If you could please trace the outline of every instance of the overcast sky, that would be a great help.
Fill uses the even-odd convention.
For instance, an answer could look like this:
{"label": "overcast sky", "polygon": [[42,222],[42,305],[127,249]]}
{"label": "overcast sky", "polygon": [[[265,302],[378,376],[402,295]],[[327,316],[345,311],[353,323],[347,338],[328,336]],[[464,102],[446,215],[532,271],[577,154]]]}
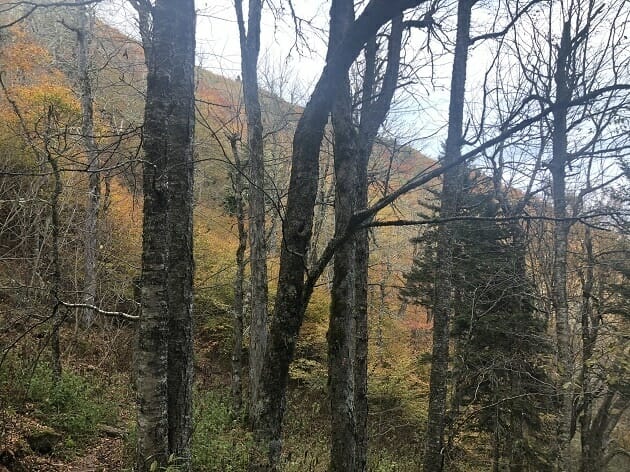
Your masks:
{"label": "overcast sky", "polygon": [[[298,90],[296,101],[304,104],[323,68],[327,41],[327,30],[330,2],[325,0],[294,1],[296,15],[300,18],[301,38],[296,38],[293,20],[289,11],[274,12],[267,6],[263,9],[260,68],[268,71],[269,76],[285,75],[292,84],[286,90]],[[437,157],[444,139],[448,105],[448,78],[450,55],[446,55],[435,64],[433,82],[429,78],[429,67],[415,78],[417,82],[399,93],[384,132],[397,137],[399,142],[408,142],[431,157]],[[216,73],[232,78],[240,76],[240,48],[233,0],[202,0],[196,2],[198,13],[197,38],[197,52],[199,65]],[[135,30],[135,15],[124,0],[112,0],[101,8],[101,18],[132,35]],[[413,50],[414,44],[424,42],[423,32],[413,32],[406,53],[406,57],[419,56],[422,62],[422,53]],[[261,79],[261,86],[265,87],[265,81]]]}

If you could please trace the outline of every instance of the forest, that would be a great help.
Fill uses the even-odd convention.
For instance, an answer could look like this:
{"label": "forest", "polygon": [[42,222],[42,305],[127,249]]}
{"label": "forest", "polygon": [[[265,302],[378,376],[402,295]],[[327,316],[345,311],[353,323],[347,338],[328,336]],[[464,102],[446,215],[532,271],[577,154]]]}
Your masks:
{"label": "forest", "polygon": [[626,0],[289,0],[0,0],[0,472],[114,471],[143,472],[622,472],[630,470],[630,7]]}

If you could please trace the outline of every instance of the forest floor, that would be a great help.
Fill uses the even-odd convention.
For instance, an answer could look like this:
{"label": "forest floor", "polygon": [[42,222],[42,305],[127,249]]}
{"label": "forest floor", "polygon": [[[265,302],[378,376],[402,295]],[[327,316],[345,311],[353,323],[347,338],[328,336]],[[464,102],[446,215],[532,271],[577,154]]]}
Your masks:
{"label": "forest floor", "polygon": [[100,425],[93,436],[83,440],[80,446],[76,445],[62,428],[58,428],[53,424],[45,424],[29,414],[12,412],[4,415],[2,422],[2,432],[0,436],[0,472],[88,472],[123,471],[128,460],[129,450],[126,430]]}
{"label": "forest floor", "polygon": [[[89,332],[77,331],[70,322],[62,329],[63,363],[64,372],[60,381],[55,384],[48,360],[49,356],[45,336],[34,332],[6,357],[0,368],[0,472],[131,472],[135,439],[135,406],[131,375],[133,329],[127,325],[102,326]],[[230,405],[230,327],[228,318],[216,317],[204,324],[199,323],[196,335],[195,426],[193,441],[193,464],[198,472],[240,472],[246,470],[251,438],[241,418],[235,417]],[[322,352],[324,344],[308,340],[300,349],[293,365],[285,425],[285,472],[325,471],[328,460],[329,412],[326,391],[325,361]],[[410,408],[400,400],[408,391],[401,382],[389,380],[373,384],[371,412],[374,439],[371,471],[382,472],[416,470],[421,443],[421,419],[409,414]]]}

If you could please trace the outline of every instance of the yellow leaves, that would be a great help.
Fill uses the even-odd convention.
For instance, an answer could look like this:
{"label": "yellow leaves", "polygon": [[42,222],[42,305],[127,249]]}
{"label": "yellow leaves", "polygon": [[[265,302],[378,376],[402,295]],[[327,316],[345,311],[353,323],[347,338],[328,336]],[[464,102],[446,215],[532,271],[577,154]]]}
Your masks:
{"label": "yellow leaves", "polygon": [[58,119],[68,122],[80,119],[80,105],[69,88],[62,85],[52,84],[41,84],[34,86],[19,86],[15,87],[9,91],[12,99],[15,100],[21,112],[27,121],[38,120],[47,115],[52,110]]}

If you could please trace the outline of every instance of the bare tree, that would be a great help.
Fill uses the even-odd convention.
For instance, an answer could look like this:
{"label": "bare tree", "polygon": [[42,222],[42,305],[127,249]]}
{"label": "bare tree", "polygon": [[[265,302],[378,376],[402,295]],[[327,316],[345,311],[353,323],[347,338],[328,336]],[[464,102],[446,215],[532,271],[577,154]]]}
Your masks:
{"label": "bare tree", "polygon": [[267,308],[268,290],[266,258],[267,254],[265,236],[265,173],[263,139],[263,124],[259,94],[257,69],[260,46],[260,34],[262,6],[262,0],[249,0],[247,30],[243,13],[242,0],[235,0],[235,6],[240,38],[243,93],[245,108],[247,116],[247,127],[248,137],[247,144],[250,173],[249,214],[250,263],[251,273],[251,316],[250,341],[250,409],[255,409],[259,398],[259,386],[264,352],[267,341]]}
{"label": "bare tree", "polygon": [[326,66],[298,123],[294,138],[291,175],[283,229],[283,245],[281,253],[277,295],[261,375],[261,392],[259,402],[253,410],[256,448],[252,455],[251,470],[273,470],[277,469],[281,448],[281,431],[289,364],[293,355],[297,336],[312,289],[311,283],[306,283],[306,272],[307,250],[310,244],[319,170],[318,156],[326,122],[335,96],[335,90],[367,40],[376,33],[381,26],[405,10],[418,5],[423,1],[389,1],[373,0],[368,3],[360,16],[349,26],[341,44],[328,56]]}
{"label": "bare tree", "polygon": [[234,167],[230,174],[234,196],[234,213],[237,221],[238,243],[236,258],[237,271],[234,283],[233,328],[232,379],[232,392],[234,412],[240,412],[242,405],[242,381],[243,327],[245,290],[244,286],[246,261],[245,260],[245,253],[247,246],[247,233],[245,225],[245,214],[243,173],[244,167],[241,161],[238,145],[238,136],[234,134],[228,136],[232,152]]}
{"label": "bare tree", "polygon": [[[87,171],[89,176],[88,197],[86,209],[85,230],[84,239],[85,243],[85,274],[83,303],[95,306],[97,285],[97,267],[99,240],[98,223],[101,202],[100,155],[95,138],[93,100],[91,72],[90,49],[93,34],[94,22],[93,13],[87,5],[77,7],[77,25],[74,30],[77,37],[77,68],[80,91],[82,115],[81,133],[87,156]],[[89,328],[93,320],[93,310],[85,308],[82,321],[85,327]]]}
{"label": "bare tree", "polygon": [[[570,448],[574,422],[575,372],[571,342],[570,320],[572,316],[568,288],[568,262],[570,232],[576,216],[580,214],[584,196],[617,180],[620,174],[604,164],[604,160],[626,152],[627,141],[615,124],[616,117],[628,105],[626,93],[619,93],[627,88],[629,57],[622,40],[624,19],[628,16],[627,5],[619,3],[608,9],[594,0],[552,4],[536,13],[548,21],[546,28],[534,27],[530,33],[532,40],[529,48],[523,40],[516,48],[518,61],[532,91],[529,101],[552,107],[552,118],[543,122],[552,147],[544,152],[549,155],[547,166],[551,175],[551,193],[553,201],[553,262],[550,288],[556,335],[558,383],[558,469],[564,471],[573,470]],[[599,179],[599,185],[592,184],[591,168],[605,169]],[[582,185],[582,189],[575,198],[571,196],[570,185]],[[537,21],[533,17],[528,23],[531,27]],[[545,43],[537,42],[544,37]]]}

